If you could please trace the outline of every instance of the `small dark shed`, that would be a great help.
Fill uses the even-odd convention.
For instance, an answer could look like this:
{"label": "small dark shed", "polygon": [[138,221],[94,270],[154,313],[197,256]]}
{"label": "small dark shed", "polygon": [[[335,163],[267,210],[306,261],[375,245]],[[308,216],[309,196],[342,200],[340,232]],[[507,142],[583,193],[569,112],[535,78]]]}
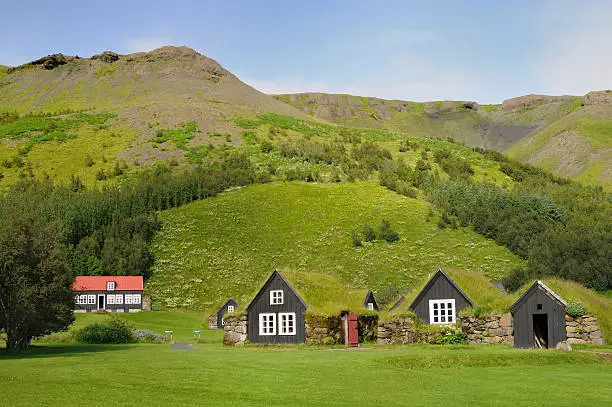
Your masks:
{"label": "small dark shed", "polygon": [[439,325],[455,323],[460,310],[474,305],[472,301],[443,270],[438,269],[425,286],[419,293],[410,305],[409,308],[415,312],[417,316],[427,323]]}
{"label": "small dark shed", "polygon": [[371,290],[369,290],[366,295],[364,301],[364,307],[371,311],[374,310],[379,311],[379,308],[373,294]]}
{"label": "small dark shed", "polygon": [[224,319],[223,317],[225,313],[230,313],[235,311],[237,307],[237,302],[232,298],[230,298],[217,312],[217,328],[222,329],[224,326]]}
{"label": "small dark shed", "polygon": [[405,296],[402,295],[390,308],[389,311],[393,311],[393,310],[397,309],[403,305],[406,300]]}
{"label": "small dark shed", "polygon": [[511,307],[514,326],[514,346],[522,348],[554,348],[558,343],[566,340],[565,316],[566,312],[566,302],[541,281],[536,281]]}
{"label": "small dark shed", "polygon": [[249,341],[253,343],[273,343],[277,344],[292,343],[305,343],[305,318],[304,313],[307,307],[303,300],[278,270],[275,270],[247,307],[247,329]]}

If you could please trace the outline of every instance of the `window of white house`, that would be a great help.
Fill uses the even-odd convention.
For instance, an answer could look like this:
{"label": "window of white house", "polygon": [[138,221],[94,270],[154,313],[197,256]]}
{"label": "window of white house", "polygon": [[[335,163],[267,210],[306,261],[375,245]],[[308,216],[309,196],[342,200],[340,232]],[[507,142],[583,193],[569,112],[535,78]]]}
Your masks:
{"label": "window of white house", "polygon": [[107,282],[107,291],[114,291],[115,289],[115,282]]}
{"label": "window of white house", "polygon": [[234,306],[232,305],[228,305],[227,310],[228,313],[230,313],[234,312]]}
{"label": "window of white house", "polygon": [[279,335],[296,335],[296,313],[279,313]]}
{"label": "window of white house", "polygon": [[125,297],[125,304],[133,304],[133,296],[130,294],[126,294]]}
{"label": "window of white house", "polygon": [[80,305],[84,305],[87,304],[87,295],[79,295],[75,297],[76,301],[76,303]]}
{"label": "window of white house", "polygon": [[367,309],[371,311],[374,310],[374,304],[370,302],[371,303],[367,303]]}
{"label": "window of white house", "polygon": [[432,324],[450,324],[455,322],[455,299],[443,299],[439,300],[429,300],[430,322]]}
{"label": "window of white house", "polygon": [[141,302],[141,295],[139,294],[133,294],[133,304],[140,304]]}
{"label": "window of white house", "polygon": [[276,314],[272,313],[260,313],[259,316],[259,335],[264,336],[276,335]]}
{"label": "window of white house", "polygon": [[115,304],[117,304],[122,305],[123,303],[123,295],[119,294],[115,295]]}
{"label": "window of white house", "polygon": [[88,295],[87,298],[87,304],[96,304],[96,296],[94,295]]}
{"label": "window of white house", "polygon": [[281,290],[274,290],[270,291],[270,304],[273,305],[278,305],[283,304],[283,291]]}
{"label": "window of white house", "polygon": [[115,295],[107,295],[106,300],[108,305],[109,304],[115,304]]}

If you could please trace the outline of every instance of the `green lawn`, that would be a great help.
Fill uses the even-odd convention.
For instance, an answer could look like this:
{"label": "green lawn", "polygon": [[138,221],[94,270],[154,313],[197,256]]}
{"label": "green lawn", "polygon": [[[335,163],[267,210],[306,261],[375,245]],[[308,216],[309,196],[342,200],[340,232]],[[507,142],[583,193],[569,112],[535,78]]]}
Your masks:
{"label": "green lawn", "polygon": [[264,406],[343,406],[347,405],[466,406],[603,406],[612,404],[612,366],[597,354],[581,352],[537,351],[522,351],[503,346],[463,346],[457,347],[423,346],[373,347],[368,350],[347,350],[335,348],[295,347],[264,347],[230,348],[212,344],[198,345],[200,352],[173,351],[167,344],[155,345],[138,344],[107,346],[64,345],[35,348],[23,356],[9,357],[0,352],[0,378],[3,406],[122,405]]}
{"label": "green lawn", "polygon": [[[340,184],[277,183],[251,186],[226,192],[214,198],[204,200],[160,213],[162,229],[155,238],[152,249],[156,259],[153,273],[144,290],[153,296],[154,303],[212,311],[232,296],[242,305],[246,305],[273,270],[277,267],[305,297],[310,308],[323,309],[347,301],[349,290],[366,289],[378,290],[393,284],[406,291],[417,286],[439,267],[461,269],[481,273],[494,280],[521,264],[520,260],[506,249],[466,228],[439,230],[434,214],[427,222],[430,205],[424,201],[401,196],[371,182]],[[367,223],[375,227],[385,218],[400,235],[399,242],[374,241],[357,248],[353,247],[351,233]]]}

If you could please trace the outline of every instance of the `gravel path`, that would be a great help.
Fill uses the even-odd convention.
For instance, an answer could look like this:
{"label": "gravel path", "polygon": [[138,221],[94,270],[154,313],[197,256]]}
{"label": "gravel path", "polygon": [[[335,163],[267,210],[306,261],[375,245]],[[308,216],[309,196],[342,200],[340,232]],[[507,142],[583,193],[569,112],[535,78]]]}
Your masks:
{"label": "gravel path", "polygon": [[171,345],[171,349],[175,350],[188,351],[200,351],[200,349],[191,347],[191,344],[187,342],[176,342]]}

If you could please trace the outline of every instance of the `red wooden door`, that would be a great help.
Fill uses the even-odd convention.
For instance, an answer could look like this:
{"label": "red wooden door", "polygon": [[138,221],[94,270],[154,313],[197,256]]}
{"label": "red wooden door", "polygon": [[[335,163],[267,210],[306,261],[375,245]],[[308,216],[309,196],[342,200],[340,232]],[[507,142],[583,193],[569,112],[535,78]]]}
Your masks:
{"label": "red wooden door", "polygon": [[348,346],[354,347],[359,345],[358,328],[358,315],[354,313],[349,313],[347,316],[347,328]]}

